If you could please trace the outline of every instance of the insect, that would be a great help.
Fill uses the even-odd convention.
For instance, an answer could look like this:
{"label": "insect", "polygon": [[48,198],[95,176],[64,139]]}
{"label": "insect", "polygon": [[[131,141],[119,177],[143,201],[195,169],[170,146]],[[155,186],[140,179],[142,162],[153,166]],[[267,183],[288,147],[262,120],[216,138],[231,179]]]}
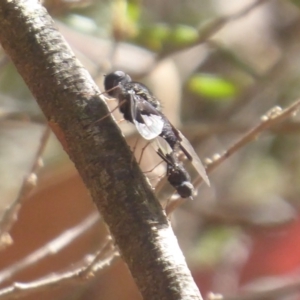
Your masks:
{"label": "insect", "polygon": [[118,99],[120,112],[123,114],[125,120],[135,124],[136,127],[141,136],[147,140],[151,140],[157,137],[162,131],[164,124],[163,116],[158,113],[160,109],[160,103],[144,85],[140,83],[131,81],[130,76],[121,71],[116,71],[105,76],[104,84],[106,92],[112,97]]}
{"label": "insect", "polygon": [[190,181],[191,179],[189,175],[182,165],[178,160],[174,153],[168,154],[163,154],[163,152],[160,148],[157,150],[157,154],[166,162],[167,166],[167,178],[169,182],[176,190],[179,195],[183,198],[188,198],[188,197],[192,198],[194,191],[194,187]]}
{"label": "insect", "polygon": [[161,111],[160,101],[152,94],[146,86],[138,82],[134,82],[129,75],[121,71],[116,71],[107,75],[106,76],[104,82],[105,89],[110,96],[119,100],[119,108],[125,119],[135,125],[141,136],[147,140],[151,140],[159,136],[168,144],[162,148],[168,148],[168,153],[182,151],[191,162],[196,170],[206,183],[209,185],[209,181],[204,166],[192,146],[180,131],[175,128]]}

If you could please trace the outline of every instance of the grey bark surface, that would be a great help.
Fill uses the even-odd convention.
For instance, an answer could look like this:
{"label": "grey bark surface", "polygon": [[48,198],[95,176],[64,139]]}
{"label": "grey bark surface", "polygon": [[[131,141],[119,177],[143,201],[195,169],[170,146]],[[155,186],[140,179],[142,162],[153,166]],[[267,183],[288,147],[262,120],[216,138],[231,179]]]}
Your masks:
{"label": "grey bark surface", "polygon": [[165,214],[136,162],[132,160],[132,154],[119,129],[109,116],[99,123],[94,122],[107,114],[108,110],[101,98],[97,87],[88,73],[77,60],[61,35],[57,30],[53,21],[37,0],[0,0],[0,43],[25,81],[38,103],[47,119],[50,126],[61,142],[77,169],[91,195],[94,202],[109,228],[122,255],[144,299],[175,299],[202,299],[189,270]]}

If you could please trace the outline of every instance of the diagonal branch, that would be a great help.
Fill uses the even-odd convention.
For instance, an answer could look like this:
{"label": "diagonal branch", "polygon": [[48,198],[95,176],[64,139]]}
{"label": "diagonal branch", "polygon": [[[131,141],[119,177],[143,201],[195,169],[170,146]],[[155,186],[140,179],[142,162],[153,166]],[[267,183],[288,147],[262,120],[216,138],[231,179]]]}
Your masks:
{"label": "diagonal branch", "polygon": [[6,299],[19,298],[31,295],[35,293],[47,290],[64,285],[69,284],[74,284],[72,285],[83,283],[90,278],[89,274],[90,268],[94,268],[97,263],[97,269],[95,273],[106,269],[106,267],[112,265],[116,261],[119,256],[116,251],[110,251],[110,253],[100,260],[98,259],[99,253],[93,254],[93,258],[91,262],[86,262],[86,260],[83,261],[80,266],[72,270],[70,270],[56,274],[52,274],[36,280],[27,283],[23,283],[17,282],[7,287],[0,289],[0,296],[2,300]]}
{"label": "diagonal branch", "polygon": [[228,16],[222,16],[215,19],[207,23],[205,27],[201,27],[199,30],[197,39],[191,43],[185,44],[177,48],[167,49],[161,53],[157,59],[161,59],[174,53],[175,52],[181,51],[197,45],[199,45],[207,41],[218,32],[225,26],[231,22],[238,20],[245,16],[251,12],[257,7],[266,3],[271,0],[256,0],[244,8],[239,11]]}
{"label": "diagonal branch", "polygon": [[[268,129],[276,125],[284,120],[289,117],[299,109],[300,105],[300,100],[297,100],[288,107],[283,110],[277,106],[272,109],[265,115],[261,117],[261,121],[258,125],[253,128],[248,132],[240,139],[230,147],[223,153],[217,156],[207,167],[207,172],[210,173],[215,169],[223,162],[233,154],[246,145],[257,138],[259,134]],[[196,183],[197,186],[200,183],[198,179]]]}
{"label": "diagonal branch", "polygon": [[88,230],[93,226],[94,226],[99,219],[99,215],[95,212],[87,217],[77,225],[65,231],[61,234],[38,249],[28,255],[22,259],[10,265],[6,268],[0,271],[0,282],[1,284],[14,276],[21,271],[35,264],[37,264],[42,260],[48,257],[57,253],[63,249],[68,246],[76,239],[84,234]]}
{"label": "diagonal branch", "polygon": [[37,0],[0,0],[0,44],[11,59],[33,94],[46,117],[49,125],[60,141],[73,162],[89,191],[93,200],[112,234],[123,258],[128,266],[144,299],[202,299],[193,279],[166,216],[136,162],[132,160],[132,155],[119,129],[110,116],[99,123],[95,122],[109,112],[101,97],[98,89],[88,73],[78,61],[55,26],[53,21]]}

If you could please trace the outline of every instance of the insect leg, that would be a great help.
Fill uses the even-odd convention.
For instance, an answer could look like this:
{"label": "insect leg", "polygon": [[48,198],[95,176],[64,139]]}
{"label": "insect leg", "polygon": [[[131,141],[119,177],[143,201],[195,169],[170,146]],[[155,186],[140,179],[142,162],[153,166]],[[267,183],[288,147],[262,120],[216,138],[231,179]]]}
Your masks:
{"label": "insect leg", "polygon": [[138,162],[139,166],[140,164],[141,163],[144,152],[146,149],[151,143],[151,141],[147,142],[147,144],[142,148],[141,152]]}
{"label": "insect leg", "polygon": [[142,172],[144,173],[144,174],[153,172],[158,166],[164,162],[164,160],[161,161],[152,168],[150,170]]}
{"label": "insect leg", "polygon": [[133,162],[134,158],[135,151],[137,147],[138,143],[140,139],[140,138],[139,136],[136,140],[136,141],[132,149],[132,155],[131,164]]}
{"label": "insect leg", "polygon": [[125,103],[125,100],[122,101],[112,110],[106,115],[100,119],[94,122],[94,124],[96,124],[100,122],[109,116],[117,109],[124,103]]}

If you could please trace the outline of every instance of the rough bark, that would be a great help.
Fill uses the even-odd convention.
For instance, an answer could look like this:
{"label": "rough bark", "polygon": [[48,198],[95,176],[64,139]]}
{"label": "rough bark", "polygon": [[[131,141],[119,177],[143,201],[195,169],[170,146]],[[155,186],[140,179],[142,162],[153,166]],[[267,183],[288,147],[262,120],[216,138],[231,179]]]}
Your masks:
{"label": "rough bark", "polygon": [[89,191],[93,200],[108,226],[131,272],[144,299],[202,299],[193,280],[169,223],[163,211],[135,161],[132,161],[132,154],[119,130],[110,117],[99,123],[94,122],[107,114],[107,107],[102,101],[97,87],[88,73],[77,60],[61,35],[57,30],[51,18],[37,0],[0,0],[0,43],[17,68],[40,106],[50,125],[74,163]]}

